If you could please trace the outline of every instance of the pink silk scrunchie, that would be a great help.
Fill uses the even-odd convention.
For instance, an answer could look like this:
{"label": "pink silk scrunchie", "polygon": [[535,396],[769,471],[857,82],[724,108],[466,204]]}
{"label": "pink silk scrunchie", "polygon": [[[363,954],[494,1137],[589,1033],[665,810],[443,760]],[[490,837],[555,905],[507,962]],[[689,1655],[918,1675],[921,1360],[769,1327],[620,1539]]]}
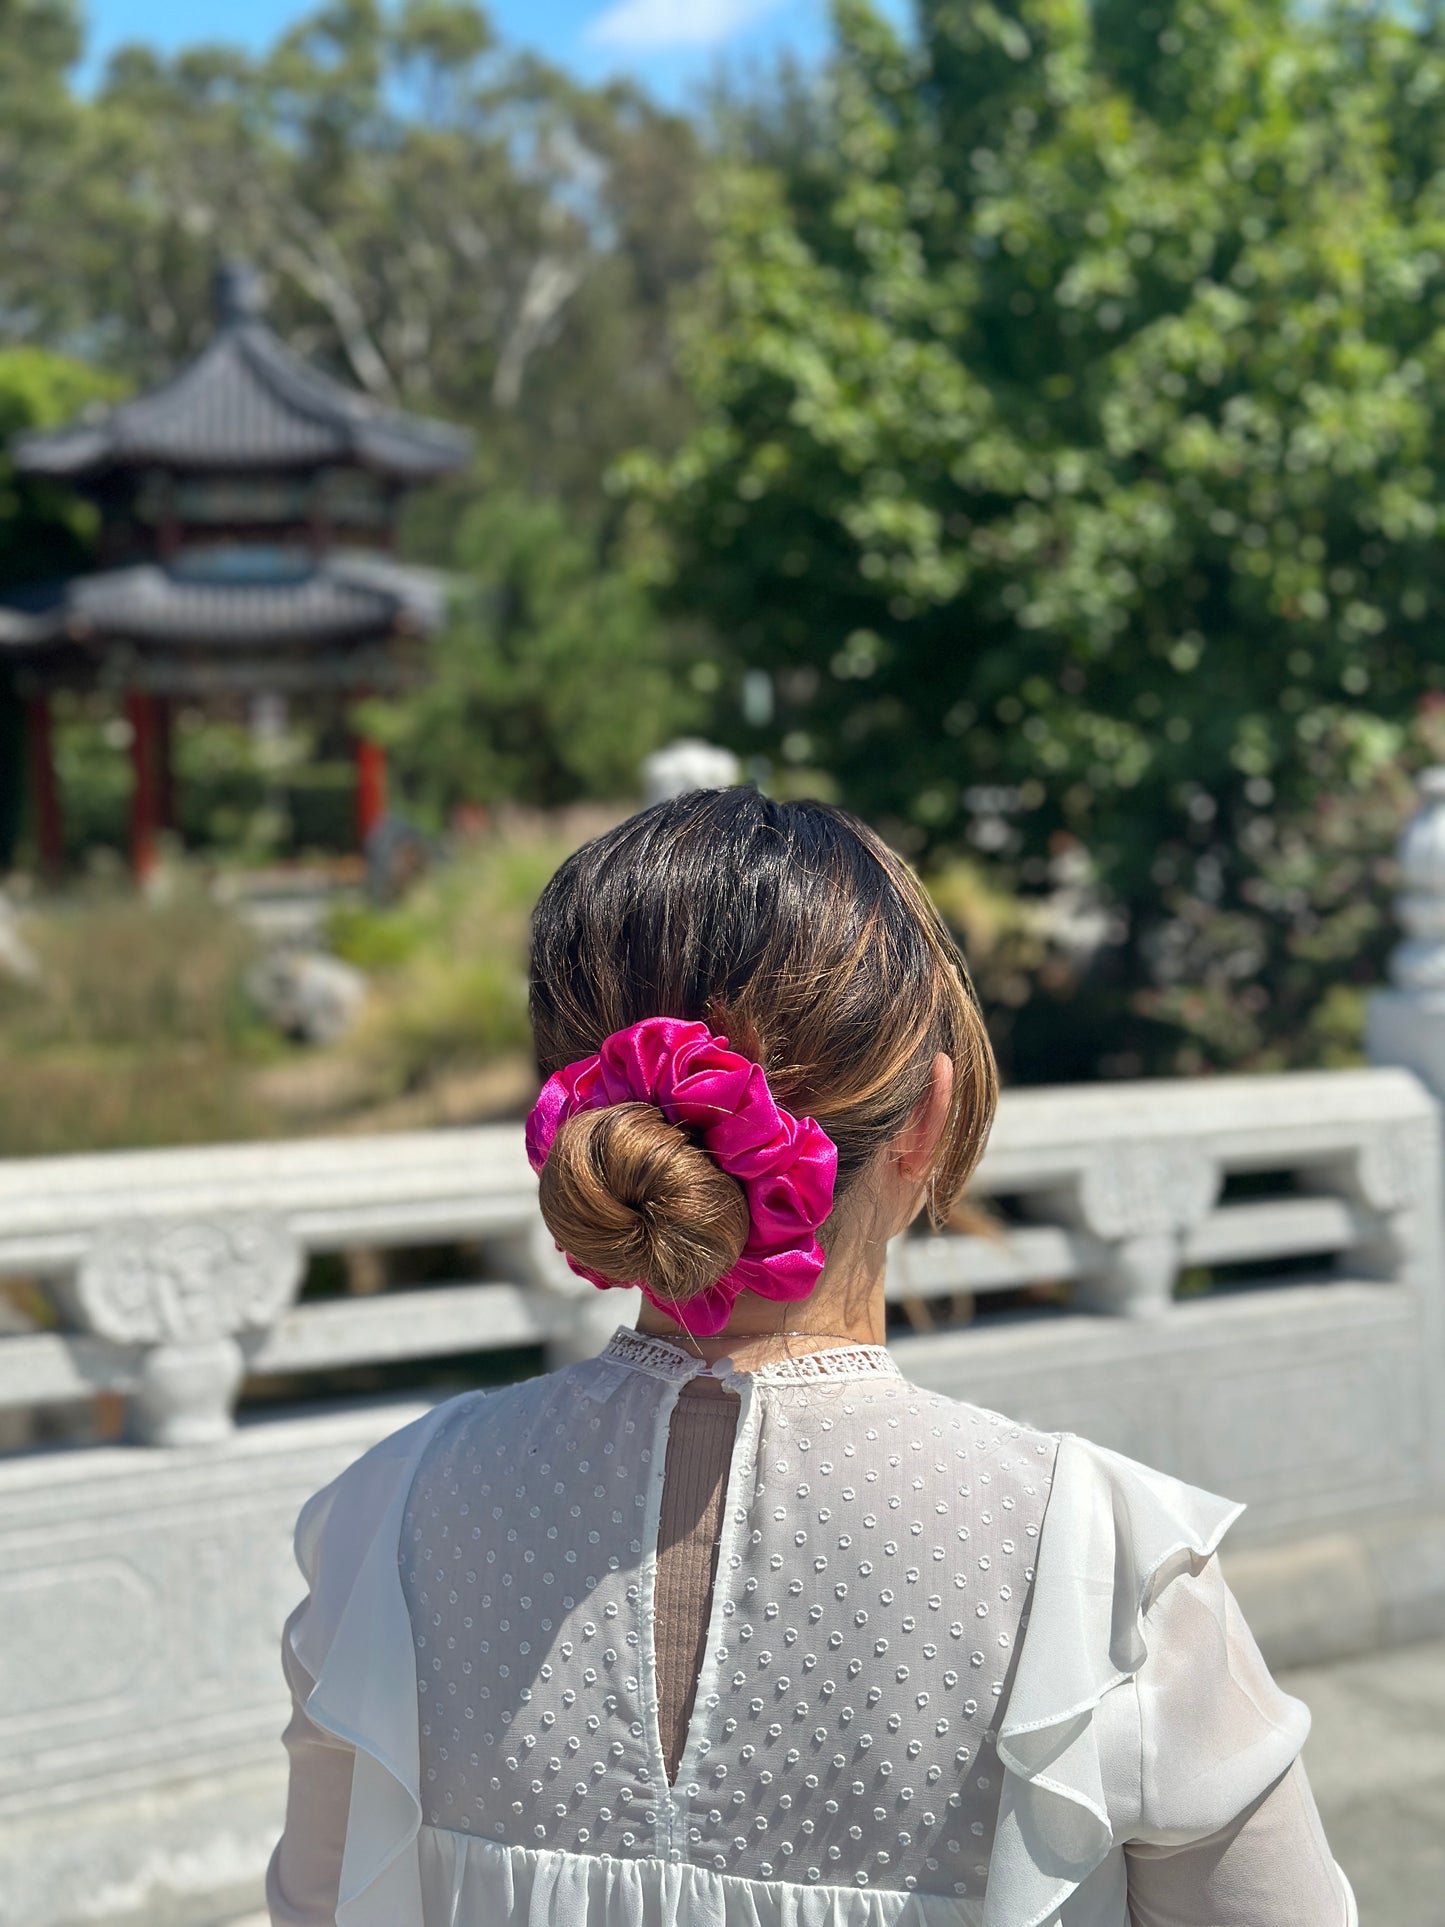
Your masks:
{"label": "pink silk scrunchie", "polygon": [[[656,1105],[672,1123],[697,1130],[704,1148],[744,1189],[750,1212],[750,1233],[738,1262],[715,1283],[681,1304],[664,1301],[638,1280],[643,1295],[693,1333],[706,1336],[724,1329],[741,1290],[784,1301],[806,1297],[823,1269],[824,1254],[815,1234],[832,1209],[837,1159],[836,1145],[812,1118],[797,1119],[775,1102],[762,1067],[728,1048],[726,1038],[714,1036],[705,1024],[660,1017],[645,1019],[607,1037],[598,1054],[569,1065],[548,1079],[526,1124],[526,1149],[533,1170],[542,1171],[561,1123],[579,1112],[635,1100]],[[606,1278],[564,1253],[571,1269],[604,1289],[624,1282]]]}

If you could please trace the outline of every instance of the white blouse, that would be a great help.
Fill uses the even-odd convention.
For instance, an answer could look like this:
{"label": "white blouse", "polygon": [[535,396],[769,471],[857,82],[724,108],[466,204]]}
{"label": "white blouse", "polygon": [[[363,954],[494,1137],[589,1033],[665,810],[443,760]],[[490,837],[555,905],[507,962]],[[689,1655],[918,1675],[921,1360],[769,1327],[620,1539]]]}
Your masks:
{"label": "white blouse", "polygon": [[277,1927],[672,1927],[1357,1927],[1353,1895],[1328,1851],[1299,1757],[1310,1715],[1274,1684],[1222,1578],[1214,1550],[1242,1508],[1068,1434],[1045,1434],[909,1383],[884,1347],[854,1346],[738,1371],[725,1359],[710,1368],[741,1395],[702,1673],[676,1780],[669,1783],[659,1732],[653,1629],[658,1527],[669,1422],[683,1382],[709,1367],[666,1341],[620,1327],[599,1357],[516,1385],[450,1400],[373,1448],[302,1509],[295,1547],[310,1593],[287,1624],[285,1662],[293,1693],[291,1806],[267,1885]]}

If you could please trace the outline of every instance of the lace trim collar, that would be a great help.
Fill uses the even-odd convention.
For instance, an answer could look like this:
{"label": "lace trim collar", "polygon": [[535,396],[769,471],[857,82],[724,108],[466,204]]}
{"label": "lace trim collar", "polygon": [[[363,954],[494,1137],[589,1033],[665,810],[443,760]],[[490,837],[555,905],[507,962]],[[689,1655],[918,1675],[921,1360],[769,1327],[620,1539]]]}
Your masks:
{"label": "lace trim collar", "polygon": [[[797,1383],[824,1380],[853,1380],[872,1377],[901,1378],[901,1370],[885,1346],[855,1344],[770,1360],[754,1368],[744,1368],[748,1377],[767,1382]],[[686,1380],[710,1368],[673,1342],[620,1325],[601,1353],[600,1358],[632,1367],[669,1380]],[[725,1357],[713,1362],[720,1375],[733,1368],[731,1360]]]}

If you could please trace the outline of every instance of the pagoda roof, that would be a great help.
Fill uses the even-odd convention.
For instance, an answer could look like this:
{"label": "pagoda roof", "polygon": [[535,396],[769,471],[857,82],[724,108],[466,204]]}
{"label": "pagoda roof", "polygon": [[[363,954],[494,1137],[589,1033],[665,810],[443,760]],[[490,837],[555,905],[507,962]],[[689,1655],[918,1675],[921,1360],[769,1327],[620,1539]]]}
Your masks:
{"label": "pagoda roof", "polygon": [[210,561],[189,559],[170,567],[150,563],[83,576],[10,595],[0,607],[0,656],[41,657],[56,645],[120,642],[207,650],[333,646],[397,634],[429,635],[439,626],[445,611],[445,579],[435,572],[405,567],[370,552],[332,551],[309,567],[284,569],[269,575],[237,571],[235,552],[222,551]]}
{"label": "pagoda roof", "polygon": [[472,438],[456,427],[389,409],[321,372],[292,353],[262,319],[254,281],[245,270],[232,267],[218,277],[219,331],[199,356],[163,385],[143,395],[56,430],[17,437],[13,452],[18,469],[29,475],[82,483],[118,469],[156,467],[184,470],[267,470],[353,464],[409,484],[427,481],[466,465]]}

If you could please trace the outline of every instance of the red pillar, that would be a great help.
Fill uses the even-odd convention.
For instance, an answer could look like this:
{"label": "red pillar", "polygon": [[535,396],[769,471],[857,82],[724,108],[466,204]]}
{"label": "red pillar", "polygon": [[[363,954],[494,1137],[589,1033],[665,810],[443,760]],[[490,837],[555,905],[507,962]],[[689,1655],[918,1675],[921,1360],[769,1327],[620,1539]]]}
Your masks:
{"label": "red pillar", "polygon": [[356,747],[356,818],[358,842],[363,848],[372,831],[385,816],[387,804],[387,762],[385,748],[367,737],[358,737]]}
{"label": "red pillar", "polygon": [[156,698],[144,692],[132,691],[126,695],[126,711],[132,734],[131,746],[133,777],[130,823],[130,845],[132,870],[137,882],[144,883],[154,871],[158,859],[157,834],[160,827],[159,736],[156,717]]}
{"label": "red pillar", "polygon": [[59,794],[55,768],[49,697],[41,693],[28,699],[26,725],[33,798],[41,866],[46,877],[55,878],[63,867],[64,843]]}

